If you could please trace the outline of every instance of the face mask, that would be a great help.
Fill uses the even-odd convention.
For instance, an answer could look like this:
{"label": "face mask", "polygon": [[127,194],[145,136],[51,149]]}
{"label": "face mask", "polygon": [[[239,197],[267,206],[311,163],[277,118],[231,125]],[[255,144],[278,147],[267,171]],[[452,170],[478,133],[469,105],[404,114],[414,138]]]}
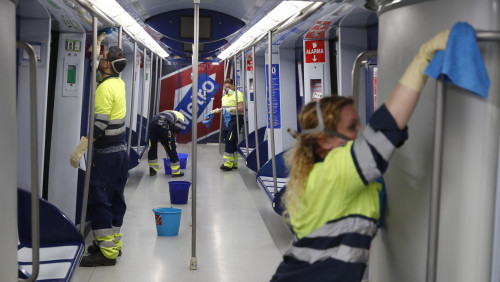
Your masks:
{"label": "face mask", "polygon": [[233,94],[235,92],[233,90],[229,88],[225,88],[224,90],[224,94],[229,95]]}
{"label": "face mask", "polygon": [[98,69],[97,68],[96,75],[96,82],[99,83],[103,81],[101,80],[103,80],[101,71]]}

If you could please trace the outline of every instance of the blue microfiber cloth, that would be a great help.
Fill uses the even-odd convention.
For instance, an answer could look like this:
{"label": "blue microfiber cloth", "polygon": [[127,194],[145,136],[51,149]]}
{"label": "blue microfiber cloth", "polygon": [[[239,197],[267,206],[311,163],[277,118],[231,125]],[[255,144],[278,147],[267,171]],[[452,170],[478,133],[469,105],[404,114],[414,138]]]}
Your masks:
{"label": "blue microfiber cloth", "polygon": [[225,126],[228,127],[228,125],[231,119],[231,117],[229,113],[226,109],[223,109],[223,113],[224,117]]}
{"label": "blue microfiber cloth", "polygon": [[474,28],[466,22],[458,22],[451,29],[445,50],[437,52],[428,66],[425,73],[431,77],[445,81],[456,85],[485,98],[488,96],[488,90],[490,86],[490,82],[487,71],[476,41],[476,34]]}
{"label": "blue microfiber cloth", "polygon": [[112,31],[116,31],[119,29],[115,27],[111,28],[112,27],[105,27],[107,28],[104,28],[98,31],[98,34],[102,34],[100,33],[105,32],[107,34],[111,34],[114,32]]}
{"label": "blue microfiber cloth", "polygon": [[207,120],[202,121],[202,123],[206,125],[207,128],[209,128],[211,123],[214,116],[214,114],[212,113],[208,113],[210,114],[204,115],[206,116],[204,117],[209,119]]}

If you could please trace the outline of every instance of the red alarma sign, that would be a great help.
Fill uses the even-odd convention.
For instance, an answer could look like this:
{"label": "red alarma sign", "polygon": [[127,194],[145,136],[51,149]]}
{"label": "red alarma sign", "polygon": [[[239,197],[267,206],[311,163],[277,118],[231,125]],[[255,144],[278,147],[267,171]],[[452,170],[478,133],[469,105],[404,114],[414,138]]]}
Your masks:
{"label": "red alarma sign", "polygon": [[253,61],[254,60],[251,59],[247,60],[247,71],[253,71]]}
{"label": "red alarma sign", "polygon": [[320,40],[320,41],[315,40],[313,41],[305,41],[305,62],[308,63],[316,63],[325,62],[325,45],[324,41]]}

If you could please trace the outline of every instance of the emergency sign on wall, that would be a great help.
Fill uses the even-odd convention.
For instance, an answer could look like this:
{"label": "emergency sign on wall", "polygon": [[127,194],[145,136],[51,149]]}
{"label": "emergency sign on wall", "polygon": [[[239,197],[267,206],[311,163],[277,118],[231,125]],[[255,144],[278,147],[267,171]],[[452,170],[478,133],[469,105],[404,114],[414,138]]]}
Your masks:
{"label": "emergency sign on wall", "polygon": [[247,64],[247,71],[253,71],[253,61],[254,60],[250,59],[245,60],[247,61],[246,66]]}
{"label": "emergency sign on wall", "polygon": [[325,62],[325,44],[323,40],[311,40],[309,41],[305,41],[305,46],[304,50],[305,54],[305,62],[308,63],[318,63]]}
{"label": "emergency sign on wall", "polygon": [[313,79],[309,82],[311,82],[311,93],[312,101],[315,101],[320,99],[323,97],[322,90],[322,84],[321,79]]}

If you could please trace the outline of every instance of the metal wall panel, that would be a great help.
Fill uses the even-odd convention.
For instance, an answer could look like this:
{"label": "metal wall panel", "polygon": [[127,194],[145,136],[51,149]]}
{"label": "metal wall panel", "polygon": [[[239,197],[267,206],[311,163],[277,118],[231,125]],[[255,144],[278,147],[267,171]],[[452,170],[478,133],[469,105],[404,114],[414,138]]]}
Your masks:
{"label": "metal wall panel", "polygon": [[15,16],[15,5],[12,1],[6,0],[0,0],[0,33],[2,39],[0,43],[0,62],[0,84],[2,87],[2,101],[0,104],[0,129],[3,133],[0,139],[0,178],[2,182],[0,193],[0,205],[2,208],[0,215],[0,222],[2,238],[0,242],[0,272],[3,281],[17,281],[17,192],[16,188],[17,182],[17,146],[16,123],[16,74],[15,69],[16,63]]}
{"label": "metal wall panel", "polygon": [[[492,83],[489,98],[483,99],[455,86],[447,86],[445,108],[444,143],[437,281],[443,282],[470,281],[490,281],[493,234],[494,204],[496,186],[500,120],[498,91],[499,87],[498,70],[498,44],[479,43]],[[385,177],[388,193],[388,209],[385,227],[379,232],[373,243],[370,262],[370,281],[389,282],[393,281],[418,282],[425,281],[429,208],[429,194],[431,183],[433,144],[434,111],[436,85],[435,80],[429,79],[409,126],[409,141],[395,153]],[[391,10],[380,15],[379,30],[379,42],[378,105],[385,101],[398,82],[400,77],[422,44],[438,32],[450,28],[458,21],[466,21],[477,29],[486,30],[498,30],[498,1],[459,1],[443,0],[424,2]]]}

